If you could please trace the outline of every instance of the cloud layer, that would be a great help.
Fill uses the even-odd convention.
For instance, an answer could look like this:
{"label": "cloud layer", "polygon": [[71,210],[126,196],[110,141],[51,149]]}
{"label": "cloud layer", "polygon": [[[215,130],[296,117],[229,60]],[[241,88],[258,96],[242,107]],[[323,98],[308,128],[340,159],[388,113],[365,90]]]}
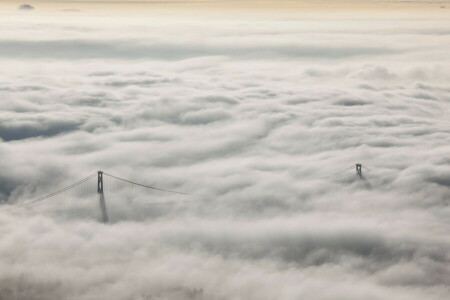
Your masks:
{"label": "cloud layer", "polygon": [[[52,15],[20,15],[1,21],[0,72],[0,157],[0,199],[14,205],[3,205],[0,217],[0,299],[409,299],[445,299],[450,291],[450,241],[449,237],[450,165],[450,103],[450,65],[447,56],[449,40],[448,21],[419,19],[387,20],[310,20],[286,18],[220,19],[114,19],[92,14],[67,17],[62,12]],[[71,183],[99,169],[109,173],[159,187],[189,192],[202,197],[150,193],[106,178],[105,189],[112,224],[97,223],[99,212],[94,178],[73,194],[31,209],[16,206]],[[358,162],[368,167],[362,181],[353,171],[337,177],[329,174]]]}

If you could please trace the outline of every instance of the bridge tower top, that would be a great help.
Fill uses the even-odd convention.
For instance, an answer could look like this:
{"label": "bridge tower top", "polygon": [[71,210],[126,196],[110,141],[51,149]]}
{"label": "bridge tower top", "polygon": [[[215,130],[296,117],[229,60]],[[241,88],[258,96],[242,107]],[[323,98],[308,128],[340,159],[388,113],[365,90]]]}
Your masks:
{"label": "bridge tower top", "polygon": [[98,186],[97,184],[98,192],[99,194],[103,194],[103,172],[99,170],[97,173],[98,175]]}
{"label": "bridge tower top", "polygon": [[359,177],[362,177],[362,164],[360,163],[358,163],[354,166],[356,166],[356,171]]}
{"label": "bridge tower top", "polygon": [[108,223],[109,221],[105,199],[104,192],[103,174],[102,170],[97,172],[98,176],[98,181],[97,190],[98,190],[100,206],[102,214],[102,219],[104,223]]}

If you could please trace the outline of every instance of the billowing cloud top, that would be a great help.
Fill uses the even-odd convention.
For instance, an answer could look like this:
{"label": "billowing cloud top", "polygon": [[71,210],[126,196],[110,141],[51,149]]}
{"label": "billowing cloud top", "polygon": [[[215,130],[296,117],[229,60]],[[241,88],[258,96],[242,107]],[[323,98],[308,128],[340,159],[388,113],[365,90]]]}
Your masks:
{"label": "billowing cloud top", "polygon": [[[318,19],[280,15],[241,18],[229,15],[198,18],[154,14],[132,18],[112,18],[102,13],[39,12],[0,19],[0,170],[0,199],[10,204],[0,206],[0,298],[10,299],[307,299],[444,300],[450,292],[450,188],[450,105],[449,20],[440,18]],[[96,178],[39,206],[19,206],[23,203],[70,184],[99,169],[124,178],[162,188],[187,192],[202,197],[150,192],[106,177],[104,188],[111,224],[100,224]],[[357,176],[352,166],[358,162],[363,163],[363,178]],[[341,174],[335,172],[348,167],[353,169]]]}

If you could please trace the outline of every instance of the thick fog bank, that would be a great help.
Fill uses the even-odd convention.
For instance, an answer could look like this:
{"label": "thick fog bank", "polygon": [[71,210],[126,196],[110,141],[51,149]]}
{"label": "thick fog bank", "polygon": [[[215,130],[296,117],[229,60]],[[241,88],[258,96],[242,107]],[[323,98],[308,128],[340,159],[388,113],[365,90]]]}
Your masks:
{"label": "thick fog bank", "polygon": [[[346,299],[445,300],[450,292],[450,121],[449,22],[440,19],[308,20],[302,18],[240,19],[223,18],[199,20],[174,18],[114,19],[88,13],[43,15],[33,12],[0,20],[0,170],[0,200],[9,204],[0,206],[0,299],[9,299],[143,299]],[[191,193],[196,196],[174,195],[115,185],[113,180],[105,181],[105,194],[112,223],[100,224],[95,176],[87,182],[91,188],[73,198],[69,196],[32,207],[19,205],[79,180],[98,170],[157,187]],[[359,162],[363,164],[363,179],[354,170],[338,175],[333,173]]]}

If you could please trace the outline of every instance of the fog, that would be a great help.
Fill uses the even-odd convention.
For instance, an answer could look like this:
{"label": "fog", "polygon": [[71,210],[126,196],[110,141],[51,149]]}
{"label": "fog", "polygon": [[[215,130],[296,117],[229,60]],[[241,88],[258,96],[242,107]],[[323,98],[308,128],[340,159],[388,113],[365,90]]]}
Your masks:
{"label": "fog", "polygon": [[[449,20],[442,18],[328,18],[282,15],[242,17],[225,14],[202,18],[176,15],[120,16],[88,11],[40,11],[36,4],[36,11],[18,12],[0,20],[0,202],[0,299],[9,299],[247,299],[375,299],[446,299],[450,291],[450,121],[450,97]],[[111,223],[100,223],[95,177],[89,181],[91,190],[32,207],[25,204],[85,177],[97,170],[160,188],[185,192],[193,196],[114,185],[114,180],[105,180],[105,192]],[[363,179],[353,169],[343,174],[334,173],[357,164],[363,164]]]}

